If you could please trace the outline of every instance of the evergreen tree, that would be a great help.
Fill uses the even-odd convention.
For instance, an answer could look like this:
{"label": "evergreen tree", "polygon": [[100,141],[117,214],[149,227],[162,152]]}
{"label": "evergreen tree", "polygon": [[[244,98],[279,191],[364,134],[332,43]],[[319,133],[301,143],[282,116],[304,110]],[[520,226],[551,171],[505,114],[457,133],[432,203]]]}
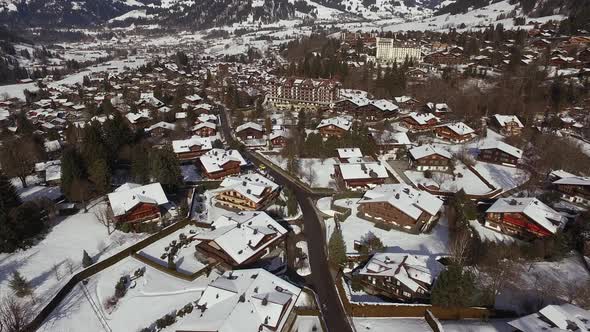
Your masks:
{"label": "evergreen tree", "polygon": [[12,277],[12,278],[9,283],[9,285],[14,292],[17,297],[21,297],[21,298],[32,294],[32,291],[31,287],[28,282],[18,271],[14,271]]}
{"label": "evergreen tree", "polygon": [[134,181],[141,184],[145,184],[150,182],[150,161],[149,152],[144,146],[140,145],[136,145],[132,150],[131,161],[131,173]]}
{"label": "evergreen tree", "polygon": [[465,307],[472,306],[476,304],[477,289],[475,283],[475,277],[472,272],[462,269],[459,265],[453,264],[448,266],[446,270],[442,271],[439,275],[433,288],[431,293],[432,303],[435,305],[439,305],[445,307]]}
{"label": "evergreen tree", "polygon": [[112,156],[117,157],[122,147],[126,145],[131,144],[133,140],[133,133],[131,129],[127,124],[127,122],[119,112],[115,112],[112,119],[107,120],[104,124],[102,128],[104,135],[104,141],[109,148]]}
{"label": "evergreen tree", "polygon": [[82,157],[87,167],[92,164],[93,161],[100,159],[108,160],[109,155],[108,152],[109,150],[106,145],[103,138],[101,124],[97,121],[92,121],[91,123],[86,125],[83,129],[82,136],[82,142],[81,151]]}
{"label": "evergreen tree", "polygon": [[287,211],[287,215],[289,216],[293,216],[297,213],[298,209],[298,203],[296,197],[292,191],[288,189],[284,189],[284,192],[287,199],[286,203]]}
{"label": "evergreen tree", "polygon": [[329,248],[329,259],[332,263],[340,266],[346,263],[347,259],[346,254],[346,249],[342,234],[340,227],[336,227],[330,238],[328,246]]}
{"label": "evergreen tree", "polygon": [[151,161],[151,171],[150,169],[151,178],[158,182],[169,192],[175,191],[180,184],[181,174],[179,162],[175,153],[169,148],[153,150],[150,157]]}
{"label": "evergreen tree", "polygon": [[71,199],[72,195],[72,186],[75,181],[83,177],[85,173],[81,158],[75,149],[69,148],[64,151],[62,155],[61,162],[61,187],[62,191],[67,198]]}
{"label": "evergreen tree", "polygon": [[89,179],[94,185],[94,187],[98,193],[103,194],[110,192],[111,182],[111,176],[109,168],[105,160],[101,159],[97,159],[93,161],[88,170]]}
{"label": "evergreen tree", "polygon": [[16,191],[16,190],[9,178],[0,170],[0,216],[7,216],[13,208],[15,208],[21,204],[20,198]]}
{"label": "evergreen tree", "polygon": [[86,250],[83,250],[83,254],[82,263],[83,267],[86,268],[92,265],[93,264],[93,260],[89,255]]}

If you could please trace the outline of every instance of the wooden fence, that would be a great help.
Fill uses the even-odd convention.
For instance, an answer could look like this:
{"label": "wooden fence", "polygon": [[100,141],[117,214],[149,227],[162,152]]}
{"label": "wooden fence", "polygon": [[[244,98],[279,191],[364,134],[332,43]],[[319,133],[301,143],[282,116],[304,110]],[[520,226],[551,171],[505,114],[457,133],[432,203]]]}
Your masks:
{"label": "wooden fence", "polygon": [[186,219],[169,226],[158,232],[111,256],[88,267],[72,276],[69,280],[38,313],[28,325],[24,331],[31,332],[36,331],[51,314],[68,295],[78,283],[98,273],[130,256],[137,251],[163,238],[188,225],[190,220]]}

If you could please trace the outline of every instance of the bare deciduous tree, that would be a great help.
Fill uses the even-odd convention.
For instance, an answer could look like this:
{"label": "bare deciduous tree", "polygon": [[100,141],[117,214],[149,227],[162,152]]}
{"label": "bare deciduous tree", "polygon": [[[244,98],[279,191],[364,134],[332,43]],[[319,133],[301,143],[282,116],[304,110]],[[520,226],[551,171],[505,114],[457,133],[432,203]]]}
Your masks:
{"label": "bare deciduous tree", "polygon": [[460,266],[464,266],[465,262],[467,258],[467,253],[470,247],[472,241],[470,232],[466,230],[459,230],[454,236],[450,245],[449,252],[450,250],[451,258],[454,263]]}
{"label": "bare deciduous tree", "polygon": [[112,221],[112,217],[109,211],[108,207],[104,206],[99,208],[94,212],[94,213],[98,221],[106,227],[109,236],[112,232],[111,227]]}
{"label": "bare deciduous tree", "polygon": [[26,325],[30,317],[30,313],[29,306],[23,303],[13,296],[7,296],[0,299],[0,331],[5,332],[21,332],[25,331]]}
{"label": "bare deciduous tree", "polygon": [[35,163],[38,159],[38,152],[34,142],[30,139],[25,139],[24,138],[10,141],[5,143],[0,151],[0,162],[4,171],[8,176],[17,177],[20,179],[23,187],[27,187],[26,177],[32,173]]}

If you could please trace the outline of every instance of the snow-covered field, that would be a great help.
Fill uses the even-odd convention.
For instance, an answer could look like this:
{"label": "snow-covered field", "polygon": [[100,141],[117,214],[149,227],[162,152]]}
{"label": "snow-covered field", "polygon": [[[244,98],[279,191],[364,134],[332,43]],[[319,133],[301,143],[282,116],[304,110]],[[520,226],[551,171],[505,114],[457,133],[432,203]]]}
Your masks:
{"label": "snow-covered field", "polygon": [[370,317],[362,318],[356,317],[352,320],[357,331],[378,332],[393,332],[424,331],[432,331],[425,319],[421,318],[392,318]]}
{"label": "snow-covered field", "polygon": [[360,240],[363,235],[370,231],[380,238],[386,248],[385,252],[400,252],[433,256],[434,257],[448,254],[448,239],[449,233],[447,220],[444,214],[431,233],[416,235],[394,230],[387,231],[376,227],[369,221],[357,217],[357,210],[358,208],[357,199],[344,199],[335,201],[337,205],[353,209],[350,217],[340,224],[348,253],[356,253],[354,249],[354,240]]}
{"label": "snow-covered field", "polygon": [[191,164],[187,165],[181,165],[181,172],[183,179],[184,182],[196,182],[202,180],[202,176],[197,168],[194,164]]}
{"label": "snow-covered field", "polygon": [[317,332],[322,331],[321,323],[318,316],[302,316],[298,315],[295,321],[291,330],[293,332]]}
{"label": "snow-covered field", "polygon": [[146,237],[146,234],[128,234],[116,231],[109,235],[105,226],[99,222],[93,212],[105,205],[102,203],[91,208],[89,213],[81,213],[67,217],[52,227],[46,237],[34,246],[26,250],[22,250],[11,254],[0,254],[0,293],[10,292],[9,281],[13,272],[18,270],[30,283],[37,301],[36,305],[41,306],[48,302],[55,293],[70,279],[72,274],[82,269],[82,253],[84,249],[95,261],[109,256]]}
{"label": "snow-covered field", "polygon": [[512,310],[518,313],[524,313],[525,308],[530,307],[530,304],[537,303],[562,302],[567,300],[568,296],[575,295],[575,287],[582,286],[590,280],[590,276],[581,259],[578,255],[574,254],[561,260],[554,262],[547,261],[518,263],[516,270],[516,277],[496,296],[496,308],[501,309]]}
{"label": "snow-covered field", "polygon": [[497,243],[511,243],[517,240],[514,237],[498,232],[483,226],[476,220],[469,220],[470,224],[480,237],[482,241],[487,241]]}
{"label": "snow-covered field", "polygon": [[[503,24],[505,29],[510,29],[515,28],[513,18],[498,19],[500,15],[507,15],[515,9],[515,5],[510,4],[509,0],[503,0],[478,9],[470,10],[467,13],[454,15],[446,14],[432,17],[420,20],[406,22],[399,24],[395,24],[382,27],[386,31],[405,31],[416,30],[423,31],[427,30],[440,31],[456,28],[459,30],[466,29],[484,29],[490,25]],[[565,17],[561,15],[548,16],[530,19],[542,23],[552,20],[560,20]],[[533,29],[533,25],[518,26],[518,28],[525,29]],[[462,23],[466,24],[464,28],[459,29]]]}
{"label": "snow-covered field", "polygon": [[306,258],[301,262],[302,266],[301,267],[297,269],[297,273],[302,276],[306,276],[312,273],[311,272],[311,271],[309,263],[309,253],[307,243],[307,242],[303,240],[296,243],[296,247],[300,249],[301,249],[302,253]]}
{"label": "snow-covered field", "polygon": [[424,172],[412,171],[405,171],[404,173],[414,185],[422,184],[427,185],[432,184],[438,186],[442,191],[455,192],[460,191],[462,188],[467,194],[480,195],[486,194],[492,191],[480,178],[464,165],[458,162],[457,161],[453,174],[451,174],[440,172],[432,172],[432,178],[424,178]]}
{"label": "snow-covered field", "polygon": [[[59,81],[52,82],[48,84],[51,87],[58,89],[61,87],[83,82],[83,77],[95,72],[106,72],[117,73],[124,72],[126,67],[131,68],[137,68],[145,64],[146,60],[142,57],[130,57],[125,60],[115,60],[95,66],[89,67],[82,71],[74,74],[69,75]],[[24,89],[34,91],[38,89],[35,83],[25,83],[23,84],[16,84],[0,86],[0,95],[4,95],[21,99],[24,99]]]}
{"label": "snow-covered field", "polygon": [[514,330],[508,323],[511,319],[492,319],[488,321],[482,322],[484,321],[466,319],[464,320],[445,320],[441,321],[445,332],[510,332]]}
{"label": "snow-covered field", "polygon": [[[312,187],[317,188],[336,188],[336,184],[332,176],[334,173],[334,165],[338,163],[337,158],[318,159],[320,158],[299,158],[299,178]],[[270,155],[264,155],[269,160],[280,167],[285,170],[287,169],[287,160],[279,155]]]}
{"label": "snow-covered field", "polygon": [[[172,241],[180,242],[179,238],[180,234],[184,234],[190,239],[192,230],[195,234],[201,231],[201,229],[191,225],[189,225],[181,229],[142,249],[139,254],[163,266],[167,267],[167,259],[162,259],[161,255],[167,252],[165,248],[170,246]],[[193,241],[180,248],[176,255],[175,263],[178,271],[187,274],[192,274],[197,272],[206,266],[206,264],[198,260],[195,256],[195,247],[200,241]]]}
{"label": "snow-covered field", "polygon": [[[88,279],[88,285],[79,284],[60,305],[45,322],[39,331],[45,332],[56,331],[64,332],[85,331],[105,331],[122,332],[137,331],[148,326],[157,319],[174,310],[182,308],[186,304],[197,300],[210,281],[214,280],[219,275],[214,272],[208,277],[204,276],[190,282],[179,279],[150,267],[133,258],[129,257],[96,275]],[[105,305],[108,299],[113,296],[116,282],[123,276],[133,276],[134,272],[141,268],[145,268],[145,274],[131,282],[126,294],[112,309]],[[166,331],[173,331],[172,327]]]}
{"label": "snow-covered field", "polygon": [[477,161],[474,168],[486,179],[497,188],[501,188],[505,191],[508,191],[517,187],[525,183],[529,178],[529,173],[522,169],[513,167],[494,164],[481,162]]}

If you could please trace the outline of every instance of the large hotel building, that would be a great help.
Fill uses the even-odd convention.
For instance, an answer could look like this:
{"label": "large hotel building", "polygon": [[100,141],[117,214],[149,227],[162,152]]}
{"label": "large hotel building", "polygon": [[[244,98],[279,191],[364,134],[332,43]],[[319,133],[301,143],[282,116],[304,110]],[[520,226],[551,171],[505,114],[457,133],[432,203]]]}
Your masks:
{"label": "large hotel building", "polygon": [[311,79],[289,78],[282,78],[271,83],[270,90],[266,100],[270,104],[278,109],[285,110],[293,108],[297,111],[301,109],[311,110],[332,107],[339,98],[339,93],[340,83],[332,79]]}
{"label": "large hotel building", "polygon": [[422,56],[421,49],[418,44],[405,43],[389,38],[377,38],[376,43],[377,48],[376,51],[376,60],[380,62],[394,63],[392,62],[402,63],[407,59],[405,58],[411,59],[416,62],[422,62]]}

